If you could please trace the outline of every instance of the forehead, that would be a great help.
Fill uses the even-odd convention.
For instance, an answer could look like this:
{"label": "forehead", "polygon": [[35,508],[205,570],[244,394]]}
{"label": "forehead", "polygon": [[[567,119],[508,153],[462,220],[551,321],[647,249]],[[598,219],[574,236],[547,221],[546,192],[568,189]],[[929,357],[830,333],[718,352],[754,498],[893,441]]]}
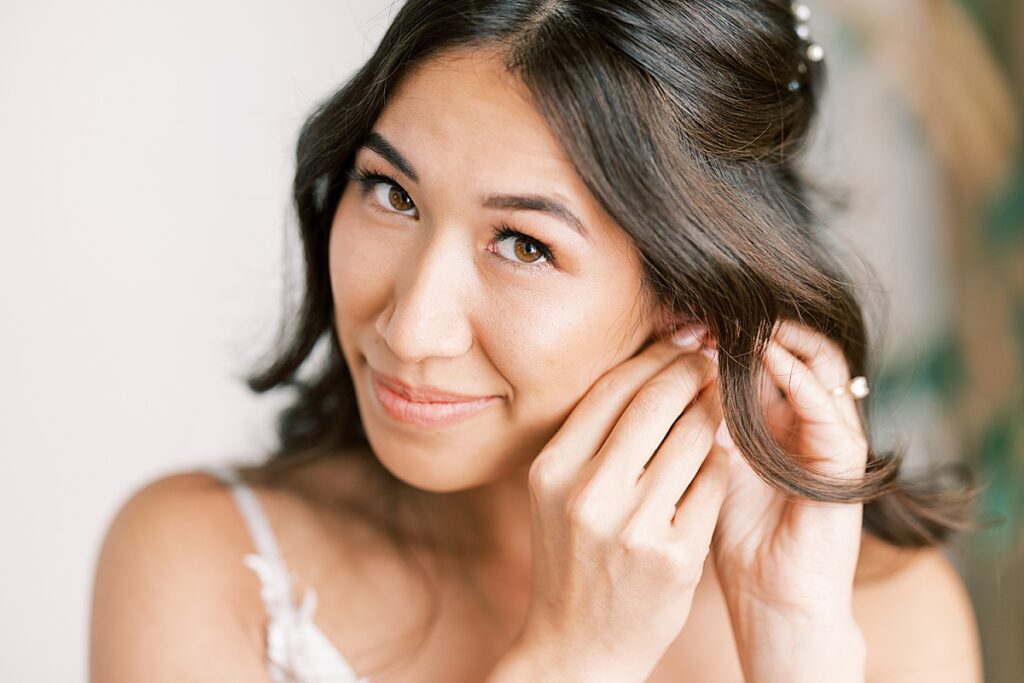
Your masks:
{"label": "forehead", "polygon": [[454,192],[465,198],[494,193],[544,194],[559,197],[586,225],[588,233],[620,243],[624,236],[586,187],[532,100],[532,95],[520,79],[506,70],[499,56],[487,50],[466,50],[431,59],[409,73],[390,94],[388,102],[372,129],[385,137],[410,163],[419,177],[420,188],[436,195]]}
{"label": "forehead", "polygon": [[418,148],[444,146],[446,157],[475,154],[478,158],[487,158],[491,152],[500,151],[504,156],[542,170],[555,170],[568,175],[574,174],[571,165],[542,117],[533,105],[529,91],[519,79],[505,69],[499,56],[489,51],[474,50],[456,52],[429,60],[408,74],[392,94],[378,122],[378,126],[387,126],[395,136],[404,131],[416,134],[413,140],[400,139]]}

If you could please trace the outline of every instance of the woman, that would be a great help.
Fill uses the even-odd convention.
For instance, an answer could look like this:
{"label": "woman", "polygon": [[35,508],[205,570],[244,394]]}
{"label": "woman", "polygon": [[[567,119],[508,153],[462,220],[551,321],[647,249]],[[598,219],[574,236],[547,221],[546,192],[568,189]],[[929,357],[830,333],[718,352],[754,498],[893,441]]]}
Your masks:
{"label": "woman", "polygon": [[[811,124],[823,74],[822,51],[806,37],[806,9],[774,0],[696,2],[408,1],[366,65],[309,117],[299,138],[294,193],[307,260],[306,292],[298,324],[275,359],[249,381],[256,392],[292,385],[299,394],[279,420],[280,448],[263,466],[181,473],[149,484],[124,505],[108,532],[96,573],[90,668],[93,681],[655,681],[981,681],[973,614],[958,577],[937,549],[951,531],[967,527],[963,492],[928,495],[899,481],[899,455],[875,453],[863,425],[867,343],[860,306],[814,219],[794,156]],[[299,375],[319,347],[312,374]]]}

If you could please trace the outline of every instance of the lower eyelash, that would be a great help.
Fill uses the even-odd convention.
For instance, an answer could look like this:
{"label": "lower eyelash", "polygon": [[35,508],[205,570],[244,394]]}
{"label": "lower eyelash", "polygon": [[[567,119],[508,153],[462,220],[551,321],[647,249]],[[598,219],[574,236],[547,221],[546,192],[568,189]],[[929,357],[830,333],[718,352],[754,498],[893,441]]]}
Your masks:
{"label": "lower eyelash", "polygon": [[513,228],[506,223],[503,222],[494,227],[494,235],[497,241],[511,237],[517,237],[536,246],[545,260],[545,263],[536,265],[519,263],[514,261],[509,261],[515,266],[529,268],[542,267],[545,265],[552,265],[555,261],[555,256],[545,244]]}

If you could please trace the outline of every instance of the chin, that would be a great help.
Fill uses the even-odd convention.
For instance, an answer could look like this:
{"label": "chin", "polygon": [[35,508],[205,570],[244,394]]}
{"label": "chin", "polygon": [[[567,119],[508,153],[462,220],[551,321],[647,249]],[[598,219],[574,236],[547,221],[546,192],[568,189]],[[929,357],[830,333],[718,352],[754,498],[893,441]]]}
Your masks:
{"label": "chin", "polygon": [[473,453],[488,452],[481,444],[481,449],[447,448],[440,446],[414,445],[406,443],[399,444],[368,429],[367,437],[378,460],[391,474],[411,487],[435,493],[448,493],[476,487],[500,479],[502,475],[501,468],[484,458],[474,457]]}

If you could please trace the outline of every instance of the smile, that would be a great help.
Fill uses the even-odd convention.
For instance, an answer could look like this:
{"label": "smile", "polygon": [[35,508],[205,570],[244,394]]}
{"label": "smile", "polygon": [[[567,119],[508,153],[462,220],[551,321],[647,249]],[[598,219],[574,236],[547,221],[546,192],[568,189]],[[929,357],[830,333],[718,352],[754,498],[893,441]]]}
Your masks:
{"label": "smile", "polygon": [[498,395],[470,401],[450,402],[423,402],[410,400],[392,390],[382,383],[371,368],[367,365],[378,404],[382,407],[386,415],[395,420],[405,424],[424,427],[436,427],[456,423],[480,412],[498,400]]}

